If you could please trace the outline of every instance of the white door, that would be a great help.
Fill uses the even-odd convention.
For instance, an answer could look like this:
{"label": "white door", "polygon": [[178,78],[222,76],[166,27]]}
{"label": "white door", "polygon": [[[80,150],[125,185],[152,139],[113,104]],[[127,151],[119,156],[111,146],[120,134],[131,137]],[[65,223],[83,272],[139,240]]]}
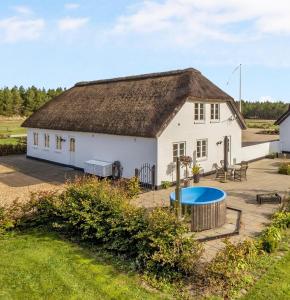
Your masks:
{"label": "white door", "polygon": [[76,145],[76,141],[75,137],[71,136],[69,138],[69,153],[70,165],[74,166],[75,164],[75,157]]}

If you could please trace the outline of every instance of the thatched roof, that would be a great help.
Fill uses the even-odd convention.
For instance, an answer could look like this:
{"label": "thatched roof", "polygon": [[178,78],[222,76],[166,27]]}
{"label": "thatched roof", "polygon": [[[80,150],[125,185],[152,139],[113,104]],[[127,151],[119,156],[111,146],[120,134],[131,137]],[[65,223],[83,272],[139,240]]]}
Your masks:
{"label": "thatched roof", "polygon": [[112,79],[78,83],[73,87],[50,101],[44,105],[23,123],[22,127],[100,133],[146,137],[158,137],[187,100],[211,101],[209,100],[228,102],[233,112],[237,117],[242,128],[247,127],[232,98],[207,79],[197,70],[191,68],[183,70],[126,77]]}
{"label": "thatched roof", "polygon": [[287,111],[283,114],[278,119],[275,123],[275,125],[279,125],[290,116],[290,105],[289,103],[289,107]]}

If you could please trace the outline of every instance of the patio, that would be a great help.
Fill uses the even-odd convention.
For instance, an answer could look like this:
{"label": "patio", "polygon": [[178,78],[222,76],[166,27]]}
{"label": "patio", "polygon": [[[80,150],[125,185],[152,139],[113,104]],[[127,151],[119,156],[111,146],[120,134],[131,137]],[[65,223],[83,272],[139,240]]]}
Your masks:
{"label": "patio", "polygon": [[[256,195],[262,193],[270,193],[274,192],[279,193],[282,197],[290,190],[290,177],[283,175],[277,173],[279,163],[283,160],[264,159],[249,164],[249,169],[247,175],[249,180],[240,182],[229,181],[226,183],[222,183],[216,180],[214,176],[203,177],[197,186],[209,186],[221,188],[226,191],[228,195],[227,200],[227,205],[234,208],[242,210],[242,216],[240,234],[236,236],[232,236],[229,240],[238,241],[250,237],[257,236],[269,222],[272,214],[278,206],[278,204],[266,204],[258,205],[256,201]],[[135,203],[140,206],[143,206],[148,208],[164,206],[169,206],[169,196],[170,192],[174,191],[174,186],[168,189],[156,191],[150,191],[139,196]],[[227,232],[231,232],[235,229],[237,213],[228,210],[226,224],[220,228],[201,232],[196,234],[197,238],[202,238]],[[223,243],[221,239],[209,241],[204,243],[205,247],[205,259],[209,260],[214,256],[217,251],[223,247]]]}

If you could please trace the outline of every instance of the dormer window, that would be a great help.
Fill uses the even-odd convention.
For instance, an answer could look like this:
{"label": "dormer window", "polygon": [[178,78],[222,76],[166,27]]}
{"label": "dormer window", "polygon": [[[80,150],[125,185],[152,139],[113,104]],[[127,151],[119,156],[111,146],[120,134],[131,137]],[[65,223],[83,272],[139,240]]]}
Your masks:
{"label": "dormer window", "polygon": [[205,120],[205,104],[203,103],[194,103],[194,121],[197,122],[204,122]]}

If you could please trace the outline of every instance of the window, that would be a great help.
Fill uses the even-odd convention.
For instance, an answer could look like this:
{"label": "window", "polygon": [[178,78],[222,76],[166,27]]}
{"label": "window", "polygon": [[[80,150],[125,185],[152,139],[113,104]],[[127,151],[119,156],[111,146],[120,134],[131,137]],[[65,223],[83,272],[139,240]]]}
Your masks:
{"label": "window", "polygon": [[33,144],[34,146],[38,146],[38,133],[34,132],[33,135]]}
{"label": "window", "polygon": [[173,143],[173,159],[174,163],[176,161],[177,157],[184,156],[185,156],[185,142],[180,142],[178,143]]}
{"label": "window", "polygon": [[204,122],[205,120],[205,105],[202,103],[194,103],[194,120],[200,122]]}
{"label": "window", "polygon": [[45,148],[49,148],[50,141],[50,137],[49,134],[44,134],[44,144]]}
{"label": "window", "polygon": [[211,120],[218,121],[219,121],[220,117],[220,104],[214,103],[216,104],[211,104]]}
{"label": "window", "polygon": [[207,158],[207,139],[203,139],[201,140],[197,140],[196,143],[196,153],[197,159],[203,159]]}
{"label": "window", "polygon": [[56,150],[61,150],[62,148],[62,137],[58,135],[56,135]]}
{"label": "window", "polygon": [[71,152],[75,152],[75,138],[70,138],[70,144],[69,151]]}

